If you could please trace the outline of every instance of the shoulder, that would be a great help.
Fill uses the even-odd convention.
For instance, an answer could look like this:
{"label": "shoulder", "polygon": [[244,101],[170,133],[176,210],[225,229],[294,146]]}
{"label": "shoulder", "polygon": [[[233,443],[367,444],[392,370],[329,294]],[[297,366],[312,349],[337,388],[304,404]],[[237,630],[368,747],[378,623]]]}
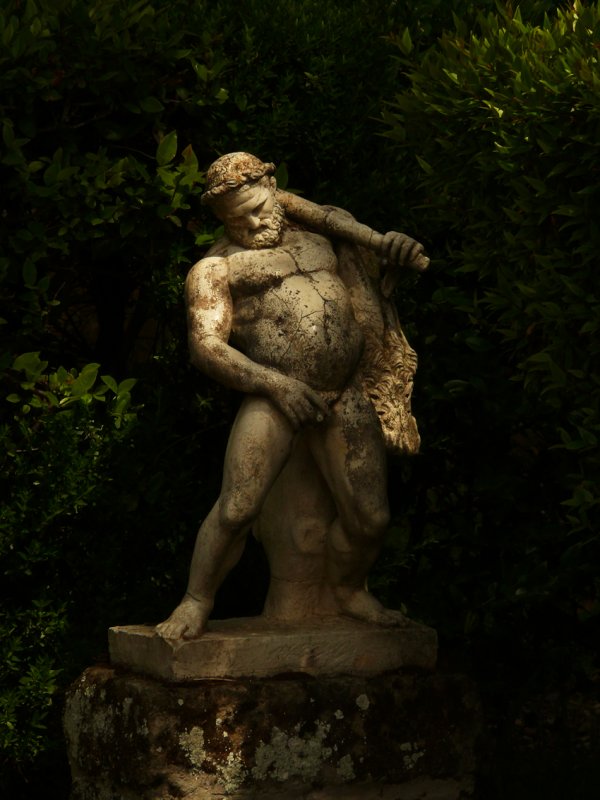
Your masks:
{"label": "shoulder", "polygon": [[198,280],[206,276],[216,276],[222,273],[226,273],[228,268],[228,261],[227,257],[217,256],[212,256],[208,255],[197,262],[192,266],[187,275],[186,282]]}
{"label": "shoulder", "polygon": [[203,260],[215,257],[226,258],[238,251],[240,248],[232,242],[226,233],[211,246]]}
{"label": "shoulder", "polygon": [[316,232],[302,229],[300,230],[287,230],[282,241],[281,248],[286,251],[296,253],[304,251],[313,255],[318,252],[329,253],[332,251],[332,242],[325,236]]}
{"label": "shoulder", "polygon": [[185,293],[187,301],[190,302],[195,297],[206,294],[208,292],[222,291],[226,290],[228,283],[228,276],[229,268],[227,257],[213,256],[209,255],[197,262],[188,272],[185,283]]}

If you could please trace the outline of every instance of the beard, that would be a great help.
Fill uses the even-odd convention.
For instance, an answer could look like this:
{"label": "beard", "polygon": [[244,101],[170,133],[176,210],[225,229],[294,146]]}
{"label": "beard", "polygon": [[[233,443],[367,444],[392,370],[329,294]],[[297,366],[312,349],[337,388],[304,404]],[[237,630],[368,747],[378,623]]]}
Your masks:
{"label": "beard", "polygon": [[276,200],[270,217],[263,220],[261,229],[256,232],[249,231],[245,228],[237,230],[234,227],[228,226],[227,231],[229,236],[235,243],[250,249],[261,249],[271,247],[277,245],[281,239],[285,220],[285,213],[282,205]]}

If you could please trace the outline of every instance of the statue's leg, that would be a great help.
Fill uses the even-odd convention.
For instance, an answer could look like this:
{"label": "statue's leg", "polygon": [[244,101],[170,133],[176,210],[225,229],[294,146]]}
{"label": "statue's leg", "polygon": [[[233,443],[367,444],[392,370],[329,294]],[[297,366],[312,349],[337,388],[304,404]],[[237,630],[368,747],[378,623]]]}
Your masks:
{"label": "statue's leg", "polygon": [[305,622],[308,618],[336,614],[337,607],[326,578],[326,541],[329,528],[336,514],[331,493],[307,445],[305,435],[300,435],[286,464],[267,496],[253,530],[265,549],[270,566],[270,583],[263,614],[269,618],[294,622]]}
{"label": "statue's leg", "polygon": [[237,562],[243,550],[247,533],[259,513],[265,498],[289,456],[294,438],[294,433],[287,419],[264,398],[249,395],[243,402],[231,431],[225,457],[221,494],[199,530],[192,558],[187,592],[180,604],[166,621],[157,626],[157,632],[165,638],[191,638],[200,635],[212,610],[215,594],[226,575]]}
{"label": "statue's leg", "polygon": [[396,612],[387,611],[366,589],[366,578],[380,550],[389,519],[385,446],[378,418],[370,402],[358,387],[350,386],[332,408],[332,412],[322,426],[309,433],[310,447],[335,499],[337,517],[330,527],[327,540],[327,564],[328,578],[343,613],[378,624],[395,625],[403,622],[403,617]]}

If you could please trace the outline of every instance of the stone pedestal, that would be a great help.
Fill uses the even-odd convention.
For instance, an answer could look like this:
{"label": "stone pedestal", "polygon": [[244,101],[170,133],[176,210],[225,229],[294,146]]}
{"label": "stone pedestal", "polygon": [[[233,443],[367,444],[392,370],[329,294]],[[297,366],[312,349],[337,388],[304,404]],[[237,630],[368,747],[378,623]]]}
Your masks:
{"label": "stone pedestal", "polygon": [[110,663],[168,681],[199,680],[216,678],[267,677],[289,673],[300,673],[323,676],[346,674],[357,675],[373,675],[405,668],[429,670],[434,668],[437,655],[437,633],[431,628],[408,620],[403,628],[383,628],[341,617],[325,618],[303,624],[278,623],[262,616],[209,622],[207,631],[198,639],[178,642],[163,640],[150,625],[112,627],[109,631]]}
{"label": "stone pedestal", "polygon": [[[65,726],[73,779],[72,800],[212,800],[219,798],[270,800],[457,800],[470,796],[474,769],[474,746],[479,728],[479,709],[476,695],[465,677],[437,674],[413,667],[382,674],[341,674],[313,675],[310,660],[286,673],[264,677],[195,678],[173,681],[174,666],[169,667],[171,680],[147,674],[155,671],[150,656],[146,676],[120,666],[98,666],[87,669],[67,694]],[[360,651],[370,640],[347,637],[347,649]],[[142,649],[152,649],[151,637],[138,630]],[[314,658],[323,660],[326,649],[316,649]],[[113,653],[120,632],[111,634]]]}

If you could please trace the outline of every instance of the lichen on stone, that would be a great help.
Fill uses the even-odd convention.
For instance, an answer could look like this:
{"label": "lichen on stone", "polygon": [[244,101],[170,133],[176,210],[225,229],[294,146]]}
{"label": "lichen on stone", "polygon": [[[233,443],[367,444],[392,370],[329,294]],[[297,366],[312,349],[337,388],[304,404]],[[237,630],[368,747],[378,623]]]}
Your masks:
{"label": "lichen on stone", "polygon": [[194,726],[190,731],[180,734],[179,739],[180,746],[185,753],[194,771],[200,771],[203,763],[206,759],[206,754],[204,736],[203,730],[199,726]]}
{"label": "lichen on stone", "polygon": [[269,744],[261,742],[255,752],[255,764],[251,775],[258,780],[272,779],[282,783],[295,777],[310,782],[317,777],[324,763],[332,755],[332,749],[324,744],[331,726],[317,719],[314,733],[304,733],[300,735],[301,726],[299,722],[290,734],[274,726]]}
{"label": "lichen on stone", "polygon": [[237,790],[243,783],[247,775],[247,771],[244,767],[240,757],[231,751],[227,757],[226,765],[217,765],[217,772],[222,780],[225,791],[230,792]]}
{"label": "lichen on stone", "polygon": [[223,790],[227,793],[237,790],[245,780],[247,773],[240,757],[233,752],[229,753],[224,761],[217,759],[206,751],[204,731],[196,725],[188,732],[179,735],[179,744],[187,757],[195,774],[200,774],[204,772],[203,768],[205,764],[213,770],[222,784]]}
{"label": "lichen on stone", "polygon": [[339,760],[337,768],[337,774],[342,781],[349,782],[355,778],[355,774],[353,762],[351,755],[347,754]]}
{"label": "lichen on stone", "polygon": [[407,770],[413,769],[417,763],[425,754],[425,750],[419,749],[419,745],[409,742],[400,744],[400,750],[403,754],[402,758],[404,766]]}

